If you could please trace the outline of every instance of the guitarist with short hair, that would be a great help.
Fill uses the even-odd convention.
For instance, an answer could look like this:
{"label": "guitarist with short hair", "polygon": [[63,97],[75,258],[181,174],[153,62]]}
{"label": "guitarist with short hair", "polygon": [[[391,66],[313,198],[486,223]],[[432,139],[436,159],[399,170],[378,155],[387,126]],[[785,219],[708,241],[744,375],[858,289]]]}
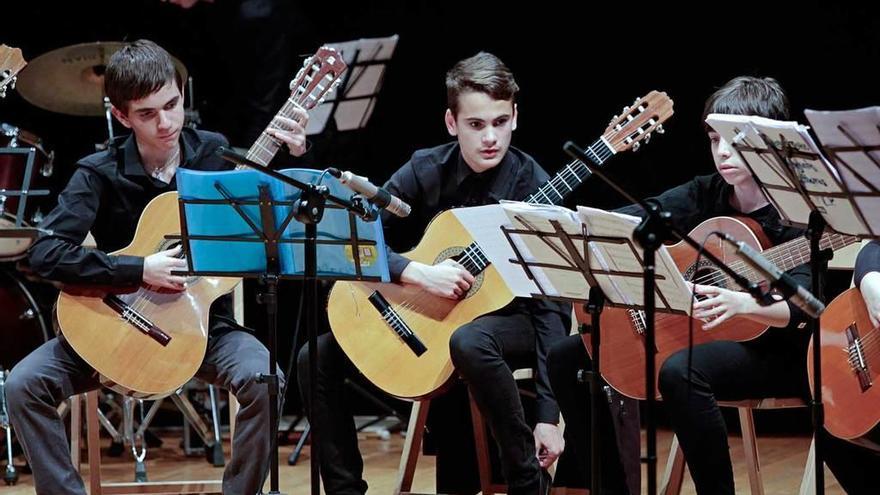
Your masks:
{"label": "guitarist with short hair", "polygon": [[[41,277],[68,285],[133,288],[145,283],[174,291],[184,290],[185,279],[170,272],[186,268],[186,262],[178,257],[179,247],[144,257],[108,255],[128,244],[134,237],[137,221],[148,202],[161,193],[176,190],[175,173],[179,167],[206,170],[227,170],[233,167],[214,154],[215,149],[229,144],[221,134],[184,127],[182,81],[166,51],[151,41],[141,40],[128,44],[112,56],[106,68],[105,87],[115,118],[133,133],[116,141],[107,150],[81,158],[71,179],[59,197],[58,205],[40,225],[46,231],[29,250],[30,268]],[[6,383],[11,418],[32,468],[37,494],[86,493],[76,467],[71,462],[64,425],[55,408],[68,397],[100,387],[94,372],[64,341],[56,337],[35,350],[14,368]],[[207,354],[196,376],[230,390],[240,403],[232,460],[225,466],[223,493],[254,494],[261,489],[269,461],[269,400],[267,386],[256,382],[257,373],[265,371],[269,353],[253,334],[234,323],[231,294],[217,299],[212,307]],[[305,150],[304,124],[307,116],[302,112],[301,125],[288,118],[274,124],[285,128],[267,131],[289,146],[292,155],[300,156]],[[91,230],[97,242],[97,248],[82,247],[81,243]]]}
{"label": "guitarist with short hair", "polygon": [[[684,348],[660,364],[659,387],[667,413],[685,456],[698,494],[735,494],[727,430],[717,401],[775,397],[809,397],[806,368],[807,347],[811,335],[805,328],[808,316],[794,304],[781,300],[768,306],[759,306],[748,293],[710,285],[695,285],[695,292],[705,297],[695,304],[693,317],[704,321],[695,325],[695,331],[710,331],[722,322],[734,317],[747,318],[773,327],[756,339],[744,342],[718,340],[694,346],[691,354]],[[680,230],[688,232],[705,220],[720,216],[746,217],[757,223],[773,245],[804,236],[804,230],[781,225],[778,213],[765,197],[738,153],[717,132],[706,126],[716,171],[666,191],[655,198]],[[771,78],[741,76],[730,80],[706,100],[702,121],[711,113],[761,116],[781,120],[789,119],[788,97],[777,81]],[[587,359],[581,338],[558,342],[550,350],[551,376],[568,376]],[[577,397],[568,402],[561,399],[573,395],[557,390],[563,414],[582,419]],[[810,287],[811,277],[809,265],[801,265],[788,272],[801,286]],[[837,475],[841,473],[842,457],[828,455],[827,462]],[[639,216],[643,213],[639,205],[630,205],[616,211]],[[589,445],[584,428],[572,428],[571,432],[582,432],[578,445]],[[624,453],[624,466],[633,459]]]}
{"label": "guitarist with short hair", "polygon": [[[531,156],[509,145],[518,120],[515,97],[518,87],[510,70],[494,55],[483,52],[458,62],[446,75],[448,106],[445,116],[447,131],[457,140],[437,147],[420,150],[390,178],[385,188],[412,206],[411,216],[402,220],[384,216],[391,245],[399,250],[415,244],[434,215],[453,207],[487,205],[503,199],[521,200],[550,178]],[[546,376],[546,350],[549,343],[569,333],[570,305],[516,299],[503,309],[480,317],[456,330],[449,344],[454,365],[467,384],[494,433],[510,494],[536,494],[548,487],[545,470],[563,450],[563,441],[557,426],[559,413]],[[319,336],[317,390],[310,420],[320,425],[321,473],[327,494],[363,494],[367,490],[352,414],[342,398],[343,380],[351,365],[331,333]],[[450,260],[431,265],[415,262],[392,252],[389,261],[392,279],[450,299],[462,298],[476,280],[460,263]],[[529,428],[511,371],[513,362],[536,369],[537,401],[537,426],[533,431]],[[304,346],[298,358],[298,378],[303,399],[308,400],[309,373],[308,346]]]}

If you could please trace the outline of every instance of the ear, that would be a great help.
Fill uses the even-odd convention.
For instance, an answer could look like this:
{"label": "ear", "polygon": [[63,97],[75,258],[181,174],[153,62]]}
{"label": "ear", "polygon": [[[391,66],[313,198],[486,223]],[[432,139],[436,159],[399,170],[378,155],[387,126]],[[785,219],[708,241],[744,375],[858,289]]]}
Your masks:
{"label": "ear", "polygon": [[512,120],[511,124],[511,128],[512,130],[516,130],[517,126],[518,108],[516,103],[514,103],[513,110]]}
{"label": "ear", "polygon": [[457,123],[455,118],[450,109],[447,109],[445,115],[444,119],[448,133],[452,136],[457,136]]}
{"label": "ear", "polygon": [[131,129],[132,125],[130,121],[125,114],[116,107],[111,105],[111,112],[114,117],[125,127]]}

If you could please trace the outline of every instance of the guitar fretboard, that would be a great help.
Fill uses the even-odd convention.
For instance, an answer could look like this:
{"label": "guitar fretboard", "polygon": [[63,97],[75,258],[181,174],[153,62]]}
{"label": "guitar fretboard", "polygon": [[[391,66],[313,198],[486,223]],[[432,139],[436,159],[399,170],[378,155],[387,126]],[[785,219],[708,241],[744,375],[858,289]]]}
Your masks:
{"label": "guitar fretboard", "polygon": [[[762,255],[782,270],[786,271],[810,261],[811,252],[809,239],[805,237],[800,237],[763,251]],[[820,240],[819,245],[821,250],[830,249],[835,251],[860,241],[857,237],[834,233],[825,233]],[[734,270],[746,277],[750,282],[756,282],[765,279],[764,275],[744,261],[736,261],[728,265]]]}
{"label": "guitar fretboard", "polygon": [[[280,141],[270,135],[267,131],[272,125],[271,122],[262,132],[248,151],[246,157],[250,160],[261,165],[266,166],[271,162],[281,145]],[[300,121],[295,112],[297,108],[304,108],[296,102],[292,95],[284,104],[277,114],[273,121],[278,117],[285,117],[293,120],[299,123]],[[237,169],[248,168],[240,164]]]}
{"label": "guitar fretboard", "polygon": [[[544,184],[534,193],[524,201],[532,204],[548,204],[555,205],[560,203],[592,174],[588,166],[579,160],[574,160],[566,165],[562,170]],[[613,149],[601,138],[586,149],[587,155],[591,158],[594,165],[599,166],[614,154]]]}

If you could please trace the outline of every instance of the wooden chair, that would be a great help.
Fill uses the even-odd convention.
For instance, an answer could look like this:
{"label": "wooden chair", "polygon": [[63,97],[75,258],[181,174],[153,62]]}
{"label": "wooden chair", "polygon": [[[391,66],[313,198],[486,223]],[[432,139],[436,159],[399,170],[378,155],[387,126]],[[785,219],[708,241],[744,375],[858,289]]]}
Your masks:
{"label": "wooden chair", "polygon": [[[89,472],[88,486],[91,495],[136,494],[222,494],[222,480],[151,481],[147,482],[123,482],[111,483],[101,482],[100,426],[98,412],[98,391],[94,390],[80,396],[71,397],[71,456],[74,466],[81,466],[80,451],[82,415],[82,397],[85,398],[87,433],[87,445]],[[243,323],[243,289],[241,283],[234,289],[234,309],[236,322]],[[234,420],[240,406],[231,393],[229,397],[230,429],[230,442],[234,435]]]}
{"label": "wooden chair", "polygon": [[[414,402],[412,408],[398,472],[398,478],[394,491],[394,495],[416,495],[411,490],[422,442],[426,422],[430,405],[430,400]],[[489,438],[484,420],[474,399],[470,396],[470,407],[473,425],[477,461],[481,492],[486,495],[507,491],[507,485],[496,483],[492,480],[492,474],[489,445]],[[532,369],[518,369],[513,372],[514,380],[524,380],[532,378]],[[530,393],[520,390],[524,394]]]}
{"label": "wooden chair", "polygon": [[[718,402],[721,407],[734,407],[738,409],[742,433],[742,438],[751,491],[752,495],[763,495],[764,491],[754,426],[753,409],[777,409],[809,406],[800,398],[769,398],[767,399],[724,402]],[[660,490],[662,495],[678,495],[681,490],[685,467],[685,457],[679,446],[678,439],[674,436],[672,442],[666,468]],[[800,487],[799,495],[805,495],[814,492],[815,475],[814,470],[814,454],[815,444],[811,445]]]}

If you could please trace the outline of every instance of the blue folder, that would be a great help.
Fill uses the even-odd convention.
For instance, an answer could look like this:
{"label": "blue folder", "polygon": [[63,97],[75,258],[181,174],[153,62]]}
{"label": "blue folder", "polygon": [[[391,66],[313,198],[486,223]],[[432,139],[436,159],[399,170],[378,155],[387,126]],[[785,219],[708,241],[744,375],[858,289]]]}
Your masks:
{"label": "blue folder", "polygon": [[[273,200],[295,202],[300,196],[301,190],[254,170],[218,171],[199,171],[180,168],[177,173],[178,196],[184,201],[185,217],[188,234],[192,236],[233,237],[242,241],[204,239],[190,241],[192,267],[194,271],[264,273],[267,269],[265,248],[259,237],[231,206],[222,203],[210,204],[187,203],[192,200],[226,200],[215,184],[221,184],[232,197],[240,201],[258,201],[260,185],[267,184]],[[354,218],[359,244],[359,256],[362,276],[381,279],[384,283],[390,280],[381,220],[366,222],[329,202],[323,217],[318,225],[317,270],[319,278],[352,277],[357,275],[352,251],[350,218]],[[281,275],[298,276],[304,275],[305,265],[303,240],[305,235],[304,225],[293,219],[283,231],[279,245],[280,271]],[[286,169],[279,172],[303,183],[311,183],[321,178],[321,183],[329,187],[330,195],[346,199],[353,193],[333,177],[311,169]],[[258,205],[241,205],[242,210],[256,226],[263,229]],[[275,205],[276,230],[280,227],[290,213],[292,205]],[[337,244],[328,244],[321,241],[347,241]],[[286,240],[298,240],[301,242],[283,242]]]}

